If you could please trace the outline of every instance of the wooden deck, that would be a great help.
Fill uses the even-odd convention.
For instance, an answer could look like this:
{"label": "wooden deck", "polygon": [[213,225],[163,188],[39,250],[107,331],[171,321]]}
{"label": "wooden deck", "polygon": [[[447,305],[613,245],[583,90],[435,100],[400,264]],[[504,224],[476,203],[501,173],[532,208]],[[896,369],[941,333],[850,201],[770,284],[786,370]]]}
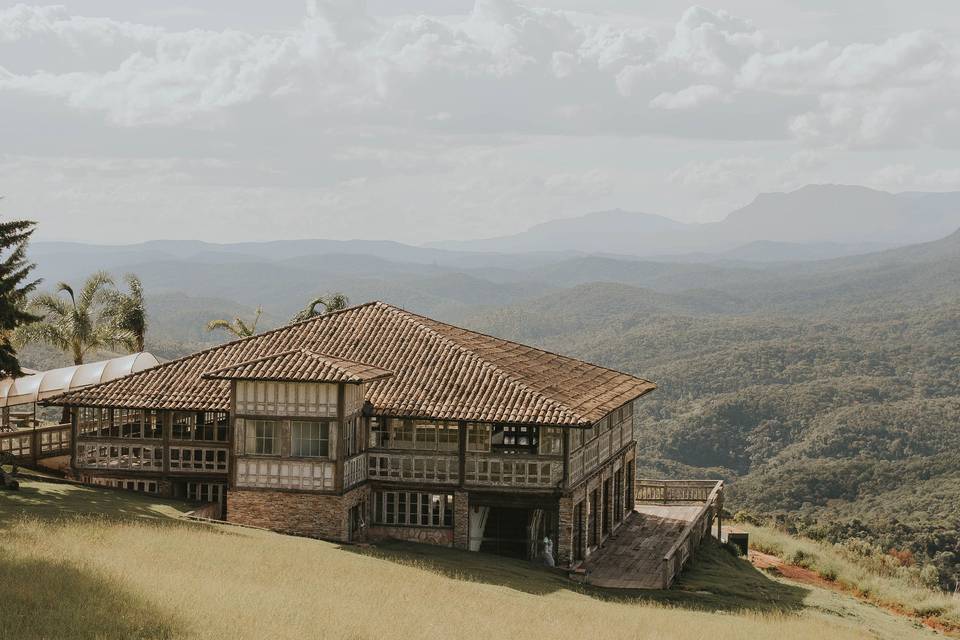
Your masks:
{"label": "wooden deck", "polygon": [[581,567],[585,572],[584,578],[587,583],[596,586],[614,588],[643,589],[663,589],[663,569],[664,557],[680,536],[689,523],[695,519],[702,505],[637,505],[636,509],[610,537],[601,548],[591,554]]}
{"label": "wooden deck", "polygon": [[637,485],[638,500],[634,509],[625,520],[598,549],[594,550],[577,569],[577,573],[585,583],[601,587],[631,589],[668,589],[690,559],[703,538],[710,535],[711,525],[722,511],[723,497],[723,482],[717,481],[641,481]]}

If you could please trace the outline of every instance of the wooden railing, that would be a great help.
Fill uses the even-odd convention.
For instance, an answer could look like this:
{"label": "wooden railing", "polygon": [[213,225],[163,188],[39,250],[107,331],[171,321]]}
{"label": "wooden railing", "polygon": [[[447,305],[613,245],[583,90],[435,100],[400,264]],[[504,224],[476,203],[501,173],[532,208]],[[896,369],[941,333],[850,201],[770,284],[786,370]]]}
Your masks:
{"label": "wooden railing", "polygon": [[[693,495],[693,482],[701,483],[697,487],[702,487],[705,482],[712,482],[712,487],[706,495],[704,503],[696,515],[684,529],[676,541],[663,557],[663,589],[669,588],[691,558],[704,537],[708,536],[714,519],[718,519],[718,538],[719,536],[719,518],[722,511],[724,486],[722,481],[676,481],[677,487],[663,487],[663,493],[684,496]],[[686,498],[672,501],[687,502]]]}
{"label": "wooden railing", "polygon": [[7,453],[16,459],[35,461],[39,459],[70,454],[71,427],[70,423],[42,427],[37,427],[4,432],[0,432],[0,452]]}
{"label": "wooden railing", "polygon": [[459,483],[459,460],[456,455],[409,451],[399,452],[371,451],[368,455],[368,477],[373,480],[388,480],[428,482],[454,484]]}
{"label": "wooden railing", "polygon": [[643,504],[680,504],[693,502],[700,503],[708,501],[710,494],[719,482],[714,480],[657,480],[641,479],[636,482],[636,489],[635,502]]}
{"label": "wooden railing", "polygon": [[344,489],[350,488],[367,479],[368,467],[367,454],[364,452],[347,459],[344,463]]}
{"label": "wooden railing", "polygon": [[559,486],[563,476],[563,462],[561,457],[506,455],[469,455],[465,461],[465,471],[464,484],[468,486],[491,486],[504,487],[547,488]]}

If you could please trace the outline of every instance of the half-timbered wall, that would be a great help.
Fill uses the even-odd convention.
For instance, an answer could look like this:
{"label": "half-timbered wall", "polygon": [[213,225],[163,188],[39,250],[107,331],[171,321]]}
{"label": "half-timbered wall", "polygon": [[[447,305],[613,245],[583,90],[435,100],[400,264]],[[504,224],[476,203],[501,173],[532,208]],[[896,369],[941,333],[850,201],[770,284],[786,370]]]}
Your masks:
{"label": "half-timbered wall", "polygon": [[624,405],[606,416],[587,429],[570,429],[569,483],[571,487],[591,474],[594,470],[634,440],[633,423],[633,402]]}
{"label": "half-timbered wall", "polygon": [[247,381],[241,380],[234,383],[237,414],[250,415],[328,417],[337,418],[338,385],[334,384]]}

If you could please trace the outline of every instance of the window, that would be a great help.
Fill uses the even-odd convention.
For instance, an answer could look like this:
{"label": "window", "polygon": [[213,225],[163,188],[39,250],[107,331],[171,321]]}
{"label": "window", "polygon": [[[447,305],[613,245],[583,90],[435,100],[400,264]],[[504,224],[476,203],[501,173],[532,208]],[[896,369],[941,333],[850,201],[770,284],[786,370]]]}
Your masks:
{"label": "window", "polygon": [[614,475],[614,505],[612,513],[612,518],[617,522],[622,521],[623,513],[623,469],[618,469]]}
{"label": "window", "polygon": [[609,533],[611,525],[611,483],[610,479],[603,480],[602,491],[603,504],[602,523],[602,530],[604,535]]}
{"label": "window", "polygon": [[195,427],[196,414],[184,412],[175,412],[173,416],[171,437],[176,440],[193,440]]}
{"label": "window", "polygon": [[451,423],[442,423],[437,425],[437,449],[443,451],[459,451],[459,428],[457,424]]}
{"label": "window", "polygon": [[280,452],[279,439],[279,426],[277,422],[273,421],[252,420],[247,422],[246,433],[246,453],[250,454],[265,455],[278,455]]}
{"label": "window", "polygon": [[187,499],[191,501],[200,502],[220,502],[223,493],[224,485],[212,483],[198,483],[188,482],[186,488]]}
{"label": "window", "polygon": [[453,527],[453,494],[433,494],[416,492],[394,491],[374,493],[374,523],[388,525],[404,525],[430,527]]}
{"label": "window", "polygon": [[369,448],[389,448],[389,433],[387,429],[386,419],[375,416],[369,418]]}
{"label": "window", "polygon": [[584,524],[584,503],[581,501],[574,506],[573,515],[573,537],[572,541],[574,561],[582,561],[584,557],[584,551],[583,546],[584,538],[583,534]]}
{"label": "window", "polygon": [[437,427],[435,423],[421,422],[415,422],[415,448],[423,450],[436,450],[437,446]]}
{"label": "window", "polygon": [[599,499],[598,490],[594,489],[590,494],[589,501],[588,541],[589,546],[596,546],[599,541],[598,531],[599,527]]}
{"label": "window", "polygon": [[489,425],[483,424],[467,424],[467,450],[471,452],[489,452],[491,444],[491,429]]}
{"label": "window", "polygon": [[570,430],[570,447],[571,451],[574,451],[582,446],[583,442],[584,431],[582,429],[574,428]]}
{"label": "window", "polygon": [[543,455],[562,455],[562,443],[563,433],[562,429],[556,428],[542,428],[541,435],[539,453]]}
{"label": "window", "polygon": [[413,421],[409,420],[393,419],[389,421],[390,427],[390,436],[391,448],[398,449],[412,449],[414,446],[414,426]]}
{"label": "window", "polygon": [[355,416],[346,422],[344,430],[345,439],[344,448],[347,456],[352,456],[366,449],[362,437],[362,422],[360,416]]}
{"label": "window", "polygon": [[537,450],[538,436],[538,428],[533,426],[498,424],[493,426],[490,445],[501,453],[524,453],[535,454]]}
{"label": "window", "polygon": [[631,511],[634,507],[634,486],[635,482],[634,467],[634,461],[633,460],[626,462],[626,471],[625,475],[626,485],[624,510],[627,512]]}
{"label": "window", "polygon": [[300,457],[329,457],[329,422],[312,422],[294,421],[291,425],[291,456]]}

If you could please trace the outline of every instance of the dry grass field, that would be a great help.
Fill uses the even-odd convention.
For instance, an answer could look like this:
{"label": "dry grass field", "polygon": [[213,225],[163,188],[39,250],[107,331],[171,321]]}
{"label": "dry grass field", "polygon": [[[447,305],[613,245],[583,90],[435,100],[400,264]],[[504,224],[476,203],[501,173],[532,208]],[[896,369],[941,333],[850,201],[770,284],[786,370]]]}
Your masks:
{"label": "dry grass field", "polygon": [[502,558],[401,544],[361,549],[249,529],[185,522],[176,518],[185,505],[112,491],[26,480],[21,491],[0,493],[0,638],[100,639],[161,638],[261,639],[266,638],[433,638],[456,639],[528,638],[727,640],[746,638],[806,639],[929,638],[936,635],[900,618],[840,594],[792,585],[762,574],[717,546],[708,546],[674,591],[642,594],[595,591],[577,587],[558,573]]}

